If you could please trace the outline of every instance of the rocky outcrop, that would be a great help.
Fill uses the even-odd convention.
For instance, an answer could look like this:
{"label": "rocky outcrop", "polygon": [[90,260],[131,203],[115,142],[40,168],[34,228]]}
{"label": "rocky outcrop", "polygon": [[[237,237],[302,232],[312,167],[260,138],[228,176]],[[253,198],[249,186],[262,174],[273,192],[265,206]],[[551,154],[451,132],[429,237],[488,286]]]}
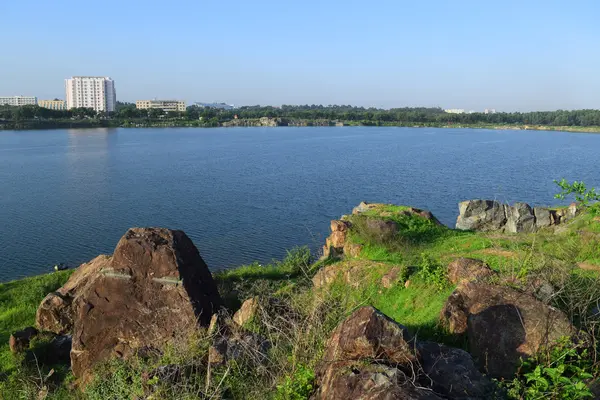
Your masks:
{"label": "rocky outcrop", "polygon": [[341,255],[344,253],[344,247],[346,246],[346,242],[349,230],[351,226],[350,222],[343,220],[332,220],[330,224],[331,234],[327,239],[326,237],[326,243],[323,248],[323,254],[325,258]]}
{"label": "rocky outcrop", "polygon": [[239,310],[235,312],[232,319],[237,325],[241,327],[245,325],[255,318],[259,305],[258,298],[254,297],[253,298],[247,299],[242,305]]}
{"label": "rocky outcrop", "polygon": [[487,264],[480,260],[469,258],[458,258],[450,263],[448,266],[448,278],[451,283],[456,284],[462,281],[471,281],[484,280],[495,275],[495,273]]}
{"label": "rocky outcrop", "polygon": [[577,205],[573,204],[567,208],[555,210],[541,207],[532,208],[526,203],[518,202],[511,206],[507,204],[503,204],[499,202],[490,200],[470,200],[459,203],[459,214],[456,224],[456,229],[464,230],[483,231],[498,231],[514,233],[518,233],[522,232],[526,233],[535,232],[540,229],[549,227],[563,223],[575,217],[578,212]]}
{"label": "rocky outcrop", "polygon": [[543,346],[551,345],[560,338],[574,333],[574,328],[562,312],[539,301],[532,296],[507,287],[491,285],[477,282],[463,282],[448,299],[441,313],[441,319],[451,333],[467,335],[469,348],[479,367],[485,370],[491,377],[508,378],[514,374],[521,358],[533,355]]}
{"label": "rocky outcrop", "polygon": [[408,332],[405,327],[396,323],[372,307],[362,307],[356,311],[336,328],[329,339],[322,362],[318,365],[316,378],[317,388],[312,398],[316,400],[343,399],[481,399],[488,398],[493,388],[492,383],[476,369],[469,354],[461,350],[427,342],[419,343]]}
{"label": "rocky outcrop", "polygon": [[118,242],[113,257],[102,256],[80,267],[62,288],[46,297],[38,309],[37,324],[40,329],[60,333],[73,331],[71,362],[73,374],[77,377],[87,379],[94,365],[111,357],[128,357],[141,348],[159,348],[169,340],[186,334],[189,328],[208,323],[213,313],[221,303],[217,288],[207,267],[192,242],[183,232],[157,228],[132,228]]}

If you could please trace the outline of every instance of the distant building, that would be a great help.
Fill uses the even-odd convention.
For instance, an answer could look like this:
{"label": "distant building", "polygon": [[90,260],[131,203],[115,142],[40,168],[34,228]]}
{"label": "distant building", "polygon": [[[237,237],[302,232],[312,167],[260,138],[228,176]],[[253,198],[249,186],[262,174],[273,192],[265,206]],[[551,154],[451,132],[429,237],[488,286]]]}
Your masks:
{"label": "distant building", "polygon": [[29,105],[37,105],[37,98],[29,96],[0,96],[0,105],[18,106]]}
{"label": "distant building", "polygon": [[465,110],[463,109],[448,109],[444,110],[446,113],[457,114],[464,114],[465,112]]}
{"label": "distant building", "polygon": [[495,114],[496,112],[496,110],[494,109],[485,109],[484,112],[484,114]]}
{"label": "distant building", "polygon": [[110,77],[77,76],[65,80],[66,96],[67,109],[83,107],[91,108],[97,111],[110,112],[115,111],[116,103],[116,94],[114,82]]}
{"label": "distant building", "polygon": [[67,105],[66,101],[62,100],[58,100],[54,99],[56,100],[39,100],[38,103],[39,107],[55,110],[67,110]]}
{"label": "distant building", "polygon": [[136,109],[160,109],[165,112],[176,111],[182,112],[186,111],[186,105],[185,101],[173,100],[137,100],[136,103]]}
{"label": "distant building", "polygon": [[205,108],[223,109],[224,110],[232,110],[236,107],[234,105],[230,105],[225,103],[211,103],[195,102],[194,105]]}

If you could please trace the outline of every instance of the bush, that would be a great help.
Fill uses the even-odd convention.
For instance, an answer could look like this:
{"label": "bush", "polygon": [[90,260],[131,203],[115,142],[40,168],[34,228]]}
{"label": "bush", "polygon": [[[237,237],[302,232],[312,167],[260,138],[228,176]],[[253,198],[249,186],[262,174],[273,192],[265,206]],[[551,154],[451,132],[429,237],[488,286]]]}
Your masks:
{"label": "bush", "polygon": [[441,290],[448,286],[449,281],[448,281],[446,273],[446,267],[436,260],[424,253],[421,253],[421,258],[419,274],[426,283],[431,284],[439,290]]}
{"label": "bush", "polygon": [[568,338],[564,338],[555,345],[546,351],[542,351],[537,357],[525,360],[514,379],[504,384],[509,397],[515,399],[582,399],[594,397],[586,383],[593,377],[594,363],[588,348],[582,344],[574,344]]}
{"label": "bush", "polygon": [[299,365],[292,375],[285,377],[282,384],[278,385],[276,393],[274,397],[275,400],[303,400],[308,399],[312,392],[314,387],[313,385],[315,377],[314,371],[304,365]]}

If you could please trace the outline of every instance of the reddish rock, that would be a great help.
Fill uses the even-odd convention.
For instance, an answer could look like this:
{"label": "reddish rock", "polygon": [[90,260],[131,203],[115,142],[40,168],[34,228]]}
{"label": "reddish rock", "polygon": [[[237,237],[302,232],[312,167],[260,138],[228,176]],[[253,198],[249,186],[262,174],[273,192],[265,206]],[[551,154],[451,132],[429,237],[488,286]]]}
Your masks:
{"label": "reddish rock", "polygon": [[22,330],[12,333],[9,339],[9,348],[13,354],[20,353],[24,351],[29,348],[30,340],[38,335],[38,330],[33,327],[28,327]]}
{"label": "reddish rock", "polygon": [[46,330],[63,331],[72,323],[73,335],[71,362],[73,374],[85,382],[96,364],[112,357],[128,357],[143,348],[159,348],[168,341],[188,334],[190,329],[200,324],[207,325],[213,313],[222,304],[217,288],[207,267],[192,242],[183,232],[157,228],[133,228],[128,231],[119,242],[112,257],[101,256],[82,266],[57,293],[46,298],[41,305],[37,316],[38,324]]}
{"label": "reddish rock", "polygon": [[412,338],[406,329],[372,307],[363,307],[357,310],[337,327],[331,336],[327,345],[327,349],[323,358],[324,363],[353,360],[368,359],[374,360],[383,359],[396,364],[407,364],[418,360],[418,353],[415,348]]}
{"label": "reddish rock", "polygon": [[448,264],[448,278],[454,285],[464,280],[471,281],[483,280],[495,275],[495,272],[484,262],[478,259],[466,258],[459,258]]}
{"label": "reddish rock", "polygon": [[393,267],[390,271],[381,278],[381,282],[382,286],[389,289],[390,288],[396,285],[400,276],[401,272],[401,268],[399,267]]}
{"label": "reddish rock", "polygon": [[348,221],[338,220],[332,220],[330,226],[331,232],[338,232],[336,231],[344,232],[348,231],[350,227],[350,223]]}
{"label": "reddish rock", "polygon": [[253,298],[248,299],[243,303],[241,307],[234,315],[232,319],[240,327],[251,321],[255,316],[258,310],[259,305],[258,298],[253,297]]}
{"label": "reddish rock", "polygon": [[331,234],[327,239],[327,245],[336,249],[343,249],[344,246],[346,242],[347,235],[347,231],[335,231],[331,233]]}
{"label": "reddish rock", "polygon": [[361,252],[363,248],[363,246],[359,244],[351,243],[346,242],[343,248],[343,252],[346,257],[354,258],[359,257]]}
{"label": "reddish rock", "polygon": [[560,338],[574,333],[574,328],[562,312],[539,301],[532,296],[507,287],[471,282],[460,285],[447,301],[441,313],[441,319],[453,334],[467,334],[470,352],[480,367],[485,369],[491,377],[508,378],[514,374],[521,358],[535,354],[541,347],[551,345]]}

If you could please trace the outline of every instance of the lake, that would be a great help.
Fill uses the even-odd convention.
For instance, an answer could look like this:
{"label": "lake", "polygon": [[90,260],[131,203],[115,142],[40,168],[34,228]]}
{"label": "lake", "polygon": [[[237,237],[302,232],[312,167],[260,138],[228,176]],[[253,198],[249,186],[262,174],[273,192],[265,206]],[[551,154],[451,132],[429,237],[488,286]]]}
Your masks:
{"label": "lake", "polygon": [[129,226],[160,226],[184,230],[192,239],[213,271],[256,261],[263,263],[285,256],[286,250],[302,244],[318,250],[328,233],[329,221],[349,211],[362,200],[410,205],[431,210],[444,224],[453,225],[458,213],[457,202],[467,199],[482,198],[539,205],[556,204],[554,178],[580,179],[593,186],[600,186],[600,135],[557,132],[417,128],[335,127],[327,128],[106,129],[0,132],[0,281],[47,272],[58,262],[77,265],[103,253],[110,253]]}

